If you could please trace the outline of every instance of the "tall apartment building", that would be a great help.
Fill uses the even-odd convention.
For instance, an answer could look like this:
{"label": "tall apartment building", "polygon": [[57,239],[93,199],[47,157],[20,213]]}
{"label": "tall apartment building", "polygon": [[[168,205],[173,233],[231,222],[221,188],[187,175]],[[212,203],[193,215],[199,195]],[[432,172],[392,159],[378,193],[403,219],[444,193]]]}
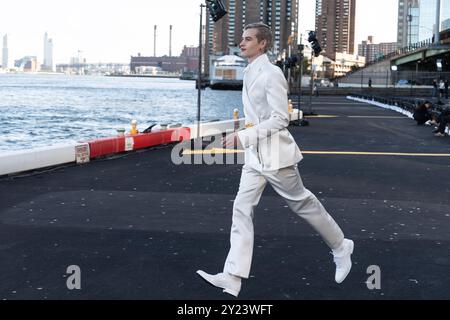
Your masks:
{"label": "tall apartment building", "polygon": [[363,41],[358,46],[358,55],[365,57],[367,63],[375,60],[395,51],[396,51],[397,47],[397,42],[382,43],[376,44],[372,36],[369,36],[367,40]]}
{"label": "tall apartment building", "polygon": [[444,3],[442,4],[441,13],[441,23],[442,21],[441,27],[441,31],[448,29],[450,24],[450,0],[444,0]]}
{"label": "tall apartment building", "polygon": [[[397,47],[400,48],[406,47],[412,44],[430,39],[433,37],[435,31],[436,19],[436,0],[399,0],[398,19],[398,24]],[[450,0],[441,0],[440,19],[441,23],[450,17]],[[440,29],[442,30],[442,25],[440,25]]]}
{"label": "tall apartment building", "polygon": [[52,39],[49,39],[48,36],[47,31],[44,35],[44,57],[43,61],[42,70],[49,71],[53,71],[54,66],[53,59],[53,43]]}
{"label": "tall apartment building", "polygon": [[9,60],[8,45],[7,35],[4,35],[3,39],[2,56],[2,63],[0,66],[1,68],[2,66],[5,70],[6,69],[10,66],[8,64]]}
{"label": "tall apartment building", "polygon": [[316,0],[316,28],[317,37],[324,51],[323,54],[334,61],[337,52],[341,53],[354,54],[355,38],[355,22],[356,0]]}
{"label": "tall apartment building", "polygon": [[400,48],[407,47],[411,43],[415,43],[419,42],[418,28],[419,22],[419,0],[399,0],[398,5],[398,16],[397,39],[397,47]]}
{"label": "tall apartment building", "polygon": [[219,56],[223,55],[232,54],[238,51],[237,49],[241,40],[243,29],[248,23],[263,22],[270,26],[274,35],[274,43],[272,51],[275,55],[279,55],[288,50],[288,40],[290,35],[297,34],[298,30],[298,15],[297,0],[222,0],[228,14],[215,24],[207,11],[206,28],[206,42],[208,50],[206,52],[206,61],[208,62],[211,55]]}

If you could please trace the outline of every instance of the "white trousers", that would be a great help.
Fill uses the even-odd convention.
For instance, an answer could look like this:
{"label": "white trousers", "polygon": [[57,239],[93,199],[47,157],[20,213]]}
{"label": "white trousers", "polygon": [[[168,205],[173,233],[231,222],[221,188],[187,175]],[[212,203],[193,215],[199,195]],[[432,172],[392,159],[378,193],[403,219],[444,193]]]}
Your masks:
{"label": "white trousers", "polygon": [[242,172],[239,189],[238,193],[234,202],[230,241],[231,247],[226,260],[224,268],[224,272],[248,279],[252,260],[254,240],[254,230],[253,223],[254,209],[258,204],[267,182],[269,182],[277,193],[283,197],[292,211],[304,219],[312,226],[315,231],[319,233],[328,246],[332,249],[337,249],[341,244],[344,238],[343,232],[334,220],[328,213],[320,202],[309,190],[305,188],[296,165],[271,172],[261,172],[244,165]]}

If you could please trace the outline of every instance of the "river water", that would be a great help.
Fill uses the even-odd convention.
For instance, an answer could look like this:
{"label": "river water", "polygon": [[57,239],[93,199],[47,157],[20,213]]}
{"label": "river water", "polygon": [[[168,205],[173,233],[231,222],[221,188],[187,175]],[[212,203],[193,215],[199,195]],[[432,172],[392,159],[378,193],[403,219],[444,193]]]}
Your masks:
{"label": "river water", "polygon": [[[149,78],[135,78],[92,76],[41,75],[29,74],[0,74],[0,152],[27,149],[75,141],[85,141],[95,138],[114,136],[119,128],[130,129],[130,121],[135,118],[138,122],[138,129],[142,131],[153,124],[173,124],[180,123],[184,125],[195,123],[197,118],[197,92],[194,82],[175,79]],[[202,121],[231,119],[235,108],[239,109],[242,116],[241,91],[218,91],[208,89],[202,91],[202,100],[201,117]]]}

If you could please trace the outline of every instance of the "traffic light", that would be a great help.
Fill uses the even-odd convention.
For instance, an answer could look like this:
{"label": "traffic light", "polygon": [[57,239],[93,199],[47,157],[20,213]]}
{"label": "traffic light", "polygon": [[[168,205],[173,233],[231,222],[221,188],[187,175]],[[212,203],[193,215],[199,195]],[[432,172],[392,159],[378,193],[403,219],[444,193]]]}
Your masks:
{"label": "traffic light", "polygon": [[206,3],[213,21],[216,22],[220,20],[221,18],[227,14],[227,12],[221,0],[206,0]]}
{"label": "traffic light", "polygon": [[299,60],[302,60],[304,56],[304,46],[303,44],[299,44],[298,47],[297,46]]}
{"label": "traffic light", "polygon": [[298,61],[298,57],[294,55],[295,56],[291,56],[289,59],[289,62],[290,68],[294,68],[296,65]]}
{"label": "traffic light", "polygon": [[308,42],[310,42],[313,50],[314,52],[315,57],[318,57],[320,54],[322,50],[322,49],[316,37],[316,33],[314,31],[310,31],[309,33]]}
{"label": "traffic light", "polygon": [[298,61],[299,60],[297,56],[293,55],[295,56],[288,57],[284,62],[284,66],[287,68],[294,68],[296,65]]}

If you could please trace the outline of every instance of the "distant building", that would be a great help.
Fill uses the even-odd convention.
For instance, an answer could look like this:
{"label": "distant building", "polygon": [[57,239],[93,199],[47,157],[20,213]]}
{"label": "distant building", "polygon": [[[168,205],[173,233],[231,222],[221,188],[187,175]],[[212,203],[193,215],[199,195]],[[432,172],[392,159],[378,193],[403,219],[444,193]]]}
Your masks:
{"label": "distant building", "polygon": [[442,25],[441,30],[444,31],[450,29],[450,18],[445,20],[442,23]]}
{"label": "distant building", "polygon": [[440,33],[440,38],[443,44],[450,44],[450,28],[449,28],[445,30]]}
{"label": "distant building", "polygon": [[446,31],[444,30],[450,29],[450,0],[442,0],[444,1],[440,4],[442,5],[441,12],[441,20],[442,22],[441,31]]}
{"label": "distant building", "polygon": [[215,23],[207,10],[207,15],[205,36],[207,49],[205,53],[206,71],[207,73],[211,61],[221,56],[232,54],[237,51],[245,25],[257,22],[262,22],[271,27],[274,37],[274,41],[272,51],[276,56],[281,55],[289,50],[288,40],[291,35],[297,34],[298,30],[298,14],[297,1],[293,0],[223,0],[223,3],[228,13],[222,19]]}
{"label": "distant building", "polygon": [[[436,0],[419,0],[419,28],[418,32],[419,36],[419,42],[424,40],[433,38],[435,32],[436,18]],[[441,6],[445,1],[447,0],[441,0]]]}
{"label": "distant building", "polygon": [[443,44],[450,44],[450,19],[446,19],[442,24],[442,30],[440,34],[440,38]]}
{"label": "distant building", "polygon": [[398,5],[398,16],[397,39],[397,48],[402,48],[406,47],[410,44],[413,44],[419,42],[419,21],[420,13],[419,0],[399,0]]}
{"label": "distant building", "polygon": [[319,78],[319,79],[324,78],[333,78],[334,76],[334,61],[323,55],[319,55],[321,56],[315,57],[313,58],[312,63],[312,69],[314,70],[314,74],[316,79]]}
{"label": "distant building", "polygon": [[318,39],[324,52],[322,53],[332,60],[335,60],[337,52],[344,52],[348,54],[354,54],[355,36],[355,24],[356,0],[316,0],[316,25],[315,27]]}
{"label": "distant building", "polygon": [[198,70],[199,56],[199,47],[189,46],[190,47],[185,46],[184,47],[180,56],[181,58],[186,60],[186,64],[183,70],[184,71],[196,71]]}
{"label": "distant building", "polygon": [[[397,47],[400,48],[406,47],[412,44],[432,39],[435,32],[436,18],[436,0],[399,0],[398,15],[398,24]],[[440,20],[443,21],[450,18],[450,0],[441,0]],[[439,27],[444,30],[442,23]]]}
{"label": "distant building", "polygon": [[42,70],[49,71],[54,71],[53,54],[53,40],[48,38],[48,36],[47,31],[44,36],[44,62],[43,60]]}
{"label": "distant building", "polygon": [[358,46],[358,55],[365,57],[366,63],[373,61],[397,50],[397,43],[395,42],[383,43],[375,44],[372,36],[369,36],[367,40],[363,41]]}
{"label": "distant building", "polygon": [[366,63],[365,58],[361,56],[344,53],[336,53],[335,58],[332,64],[333,72],[333,77],[337,77],[345,75],[347,73],[356,69],[364,67]]}
{"label": "distant building", "polygon": [[195,71],[198,69],[198,65],[199,47],[189,47],[185,46],[182,51],[181,55],[177,57],[172,56],[152,57],[141,56],[140,54],[131,57],[130,66],[131,73],[136,73],[138,67],[153,67],[160,68],[160,70],[167,72],[173,72],[180,73],[184,71]]}
{"label": "distant building", "polygon": [[9,66],[9,60],[8,43],[7,36],[6,34],[3,38],[2,58],[2,62],[1,66],[3,69],[7,69]]}
{"label": "distant building", "polygon": [[15,60],[14,65],[17,68],[21,71],[28,72],[36,72],[40,70],[37,60],[37,56],[26,56],[21,59],[17,60]]}
{"label": "distant building", "polygon": [[241,40],[243,29],[248,23],[262,22],[271,27],[274,35],[274,44],[273,49],[275,54],[279,54],[288,49],[288,40],[290,35],[297,33],[298,27],[297,21],[298,14],[297,1],[289,0],[223,0],[225,8],[228,12],[220,21],[214,23],[208,12],[207,17],[207,27],[206,38],[209,45],[210,54],[217,55],[225,55],[230,53],[230,48],[238,46]]}

